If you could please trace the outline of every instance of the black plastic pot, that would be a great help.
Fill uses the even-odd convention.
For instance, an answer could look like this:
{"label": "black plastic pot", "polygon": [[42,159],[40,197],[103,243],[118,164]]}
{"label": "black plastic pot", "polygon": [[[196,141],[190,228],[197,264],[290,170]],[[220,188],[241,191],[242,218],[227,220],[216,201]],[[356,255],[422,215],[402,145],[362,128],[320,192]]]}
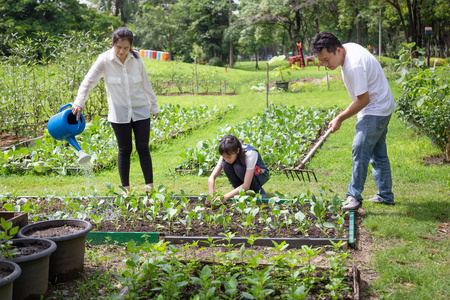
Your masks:
{"label": "black plastic pot", "polygon": [[13,287],[13,300],[34,299],[39,299],[47,291],[48,285],[49,264],[50,256],[56,249],[56,244],[52,240],[33,238],[24,238],[22,239],[12,239],[12,247],[21,248],[32,246],[40,246],[45,249],[40,252],[20,257],[8,259],[10,261],[19,265],[22,271],[20,276],[15,281]]}
{"label": "black plastic pot", "polygon": [[284,82],[276,81],[275,83],[278,90],[282,90],[287,91],[289,87],[289,82]]}
{"label": "black plastic pot", "polygon": [[0,277],[0,299],[5,300],[13,300],[13,282],[21,275],[21,270],[20,266],[13,262],[4,260],[0,260],[0,271],[5,272],[7,275],[4,277]]}
{"label": "black plastic pot", "polygon": [[38,236],[40,231],[56,227],[73,226],[81,229],[77,232],[72,234],[60,236],[46,237],[44,238],[56,242],[57,248],[50,258],[50,263],[49,278],[50,282],[65,282],[73,280],[81,276],[84,270],[84,260],[86,236],[92,229],[92,225],[87,221],[75,219],[61,219],[59,220],[52,220],[39,222],[25,226],[19,230],[18,237],[28,237],[36,233]]}

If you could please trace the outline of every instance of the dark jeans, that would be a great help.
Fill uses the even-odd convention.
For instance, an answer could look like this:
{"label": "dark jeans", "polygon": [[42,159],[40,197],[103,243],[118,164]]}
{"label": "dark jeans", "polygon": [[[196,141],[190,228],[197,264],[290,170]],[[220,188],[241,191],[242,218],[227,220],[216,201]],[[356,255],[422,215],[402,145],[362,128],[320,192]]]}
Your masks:
{"label": "dark jeans", "polygon": [[129,186],[130,158],[132,151],[132,132],[134,132],[136,148],[139,156],[141,168],[143,172],[146,184],[150,184],[153,183],[153,177],[152,162],[149,149],[150,118],[144,120],[136,121],[131,120],[131,123],[111,123],[113,129],[118,143],[118,168],[122,186]]}
{"label": "dark jeans", "polygon": [[[222,167],[233,188],[236,188],[240,186],[244,183],[244,179],[246,170],[246,166],[241,164],[237,163],[230,164],[224,161],[222,163]],[[259,192],[262,196],[265,192],[255,175],[254,175],[251,182],[250,189],[257,193]]]}

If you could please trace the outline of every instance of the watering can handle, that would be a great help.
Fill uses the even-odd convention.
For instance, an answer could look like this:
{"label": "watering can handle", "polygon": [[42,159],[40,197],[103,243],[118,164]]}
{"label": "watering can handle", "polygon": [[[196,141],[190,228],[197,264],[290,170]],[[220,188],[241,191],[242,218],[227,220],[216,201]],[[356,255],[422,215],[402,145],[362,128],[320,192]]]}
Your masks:
{"label": "watering can handle", "polygon": [[[66,108],[70,106],[74,106],[73,105],[72,103],[67,103],[69,104],[66,104],[60,108],[59,112],[61,112]],[[76,130],[78,130],[81,125],[82,121],[81,117],[78,121],[78,125]]]}
{"label": "watering can handle", "polygon": [[73,106],[72,103],[69,103],[63,106],[59,109],[59,112],[61,112],[66,108],[70,106]]}

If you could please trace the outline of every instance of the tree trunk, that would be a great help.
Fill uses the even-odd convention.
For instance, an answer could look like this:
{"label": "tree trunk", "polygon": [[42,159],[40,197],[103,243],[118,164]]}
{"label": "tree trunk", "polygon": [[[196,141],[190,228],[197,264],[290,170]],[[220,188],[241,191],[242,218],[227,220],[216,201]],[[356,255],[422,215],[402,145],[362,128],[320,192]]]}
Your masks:
{"label": "tree trunk", "polygon": [[357,31],[357,43],[361,45],[362,43],[361,34],[362,22],[363,21],[359,20],[356,25]]}
{"label": "tree trunk", "polygon": [[314,9],[313,10],[315,18],[316,32],[316,34],[319,34],[320,33],[319,22],[318,18],[317,9],[316,5],[314,5]]}
{"label": "tree trunk", "polygon": [[410,43],[410,37],[408,29],[406,26],[405,21],[403,17],[402,11],[400,6],[397,0],[385,0],[389,3],[394,7],[397,12],[402,24],[403,32],[404,30],[405,38],[407,43]]}
{"label": "tree trunk", "polygon": [[353,29],[351,28],[350,28],[348,33],[347,42],[351,42],[352,38]]}
{"label": "tree trunk", "polygon": [[[230,33],[230,46],[229,63],[229,68],[232,69],[234,68],[234,54],[233,41]],[[229,28],[231,28],[232,22],[232,0],[229,0],[229,14],[228,18],[229,24]]]}

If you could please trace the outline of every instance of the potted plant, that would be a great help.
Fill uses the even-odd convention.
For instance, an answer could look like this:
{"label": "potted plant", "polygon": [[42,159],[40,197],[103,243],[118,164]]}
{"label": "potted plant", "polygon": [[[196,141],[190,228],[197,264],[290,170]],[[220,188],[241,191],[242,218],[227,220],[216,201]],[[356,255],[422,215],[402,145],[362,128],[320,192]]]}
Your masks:
{"label": "potted plant", "polygon": [[51,253],[56,250],[56,244],[52,241],[44,239],[29,238],[27,239],[13,239],[13,236],[18,232],[18,227],[12,227],[12,221],[7,222],[2,217],[1,222],[3,230],[0,231],[0,260],[3,260],[15,263],[21,268],[21,274],[16,279],[13,286],[13,299],[23,299],[38,298],[46,292],[48,287],[49,261]]}
{"label": "potted plant", "polygon": [[20,276],[21,270],[20,266],[13,262],[4,260],[0,260],[0,294],[2,300],[13,300],[13,284],[16,279]]}
{"label": "potted plant", "polygon": [[[282,64],[272,70],[275,71],[272,73],[275,77],[279,79],[275,82],[277,89],[287,91],[289,87],[289,81],[292,69],[299,69],[299,67],[294,64],[293,63],[291,67],[289,67],[289,65]],[[286,56],[284,55],[279,55],[281,56],[276,56],[272,57],[268,63],[269,65],[275,62],[281,62],[285,60]]]}
{"label": "potted plant", "polygon": [[49,280],[52,282],[56,281],[61,282],[67,282],[79,277],[84,270],[84,260],[86,236],[92,229],[92,225],[87,221],[75,219],[61,219],[53,220],[43,221],[27,225],[19,230],[18,237],[23,238],[28,237],[43,238],[48,239],[56,243],[57,247],[56,251],[52,253],[50,259]]}

